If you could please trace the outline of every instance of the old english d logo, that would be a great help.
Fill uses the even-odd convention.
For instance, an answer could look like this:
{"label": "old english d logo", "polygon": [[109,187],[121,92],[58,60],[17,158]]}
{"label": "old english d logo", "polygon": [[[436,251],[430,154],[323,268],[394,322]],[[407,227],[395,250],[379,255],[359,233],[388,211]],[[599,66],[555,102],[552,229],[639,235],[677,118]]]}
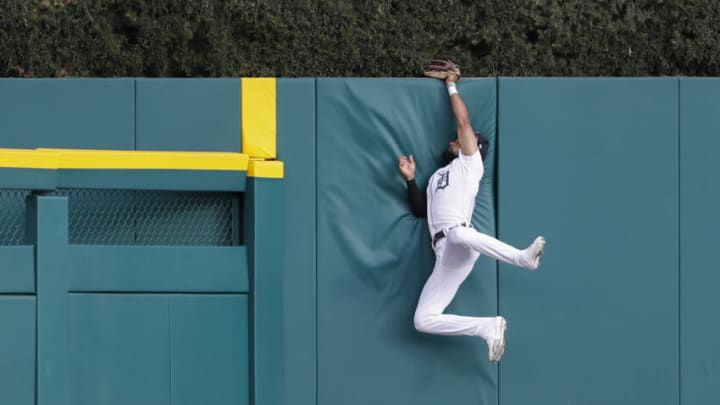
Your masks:
{"label": "old english d logo", "polygon": [[435,191],[446,188],[448,186],[449,182],[449,171],[446,171],[439,173],[439,177],[437,182],[436,189]]}

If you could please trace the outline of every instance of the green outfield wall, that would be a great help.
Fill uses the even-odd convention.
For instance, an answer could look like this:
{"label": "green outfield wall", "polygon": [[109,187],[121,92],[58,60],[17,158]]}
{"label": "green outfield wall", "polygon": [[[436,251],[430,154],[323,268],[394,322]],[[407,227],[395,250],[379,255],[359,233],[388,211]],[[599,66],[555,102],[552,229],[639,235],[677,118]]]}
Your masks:
{"label": "green outfield wall", "polygon": [[[712,78],[463,78],[458,87],[468,106],[473,126],[487,136],[491,144],[472,222],[481,231],[523,248],[541,233],[548,241],[540,270],[531,272],[481,258],[449,309],[463,315],[504,315],[508,320],[506,353],[499,365],[488,363],[486,343],[476,338],[428,336],[413,330],[413,311],[434,261],[426,222],[411,215],[396,160],[399,154],[414,154],[419,185],[424,188],[455,128],[445,89],[439,81],[424,79],[303,78],[275,80],[276,148],[244,170],[192,167],[102,168],[18,167],[3,150],[51,148],[129,151],[183,151],[240,154],[251,139],[244,132],[254,101],[242,91],[243,78],[217,79],[142,79],[0,80],[0,324],[0,404],[254,404],[259,405],[412,404],[716,404],[720,399],[717,304],[714,230],[720,225],[717,158],[720,80]],[[263,165],[284,164],[284,174],[264,176]]]}
{"label": "green outfield wall", "polygon": [[70,80],[0,80],[0,320],[5,331],[0,341],[0,404],[283,404],[283,248],[282,247],[284,189],[281,161],[251,161],[242,152],[241,80],[74,79]]}
{"label": "green outfield wall", "polygon": [[530,274],[501,263],[499,270],[499,310],[509,319],[508,340],[513,343],[500,367],[501,378],[500,397],[505,404],[548,403],[678,404],[679,388],[679,218],[678,79],[499,79],[499,125],[501,129],[498,208],[500,238],[516,245],[526,245],[535,234],[545,234],[549,246],[540,271]]}

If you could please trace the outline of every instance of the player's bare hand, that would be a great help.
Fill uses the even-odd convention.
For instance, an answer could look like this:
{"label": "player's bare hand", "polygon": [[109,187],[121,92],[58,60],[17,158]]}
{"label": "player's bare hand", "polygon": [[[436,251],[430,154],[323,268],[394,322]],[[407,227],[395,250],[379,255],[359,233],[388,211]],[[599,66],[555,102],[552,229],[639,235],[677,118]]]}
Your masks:
{"label": "player's bare hand", "polygon": [[412,153],[409,157],[403,156],[398,157],[398,161],[399,169],[407,181],[414,180],[416,167]]}
{"label": "player's bare hand", "polygon": [[453,83],[459,81],[459,76],[455,74],[449,74],[445,81],[446,83],[447,84],[452,82]]}

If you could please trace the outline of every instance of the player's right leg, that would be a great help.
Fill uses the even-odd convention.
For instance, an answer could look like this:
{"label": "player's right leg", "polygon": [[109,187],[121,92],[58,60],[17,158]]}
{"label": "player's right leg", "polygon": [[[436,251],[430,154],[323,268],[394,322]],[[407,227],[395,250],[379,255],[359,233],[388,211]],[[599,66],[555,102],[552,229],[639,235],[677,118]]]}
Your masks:
{"label": "player's right leg", "polygon": [[498,362],[504,354],[505,348],[505,333],[507,325],[505,318],[499,316],[495,318],[495,323],[494,334],[487,340],[489,351],[488,357],[491,362]]}
{"label": "player's right leg", "polygon": [[463,227],[457,227],[450,230],[447,238],[449,243],[461,245],[472,249],[480,253],[509,264],[533,270],[538,269],[540,257],[544,253],[545,239],[541,236],[537,237],[528,248],[521,250],[516,248],[488,235],[471,228]]}
{"label": "player's right leg", "polygon": [[435,266],[422,291],[419,299],[414,318],[415,328],[419,331],[430,334],[480,336],[489,341],[497,335],[496,328],[496,317],[475,317],[447,314],[443,313],[453,299],[460,286],[470,273],[479,254],[473,250],[457,245],[451,245],[442,239],[436,248],[437,257]]}
{"label": "player's right leg", "polygon": [[426,333],[442,335],[459,335],[478,336],[484,338],[488,345],[488,356],[491,361],[495,362],[499,361],[505,351],[505,341],[504,336],[506,325],[505,319],[501,317],[471,317],[443,313],[454,297],[459,287],[471,272],[478,257],[479,253],[464,246],[449,244],[446,239],[440,241],[436,249],[437,256],[435,266],[422,291],[414,317],[415,328],[419,331]]}

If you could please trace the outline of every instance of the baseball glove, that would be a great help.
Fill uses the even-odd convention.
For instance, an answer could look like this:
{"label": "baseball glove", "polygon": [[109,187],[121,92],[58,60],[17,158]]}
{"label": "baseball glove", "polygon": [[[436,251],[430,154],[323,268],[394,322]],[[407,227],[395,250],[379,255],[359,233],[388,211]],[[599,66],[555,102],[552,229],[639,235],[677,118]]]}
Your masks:
{"label": "baseball glove", "polygon": [[424,67],[423,72],[425,76],[434,78],[444,80],[451,75],[456,75],[459,81],[461,75],[459,66],[452,61],[448,59],[433,59],[430,63]]}

